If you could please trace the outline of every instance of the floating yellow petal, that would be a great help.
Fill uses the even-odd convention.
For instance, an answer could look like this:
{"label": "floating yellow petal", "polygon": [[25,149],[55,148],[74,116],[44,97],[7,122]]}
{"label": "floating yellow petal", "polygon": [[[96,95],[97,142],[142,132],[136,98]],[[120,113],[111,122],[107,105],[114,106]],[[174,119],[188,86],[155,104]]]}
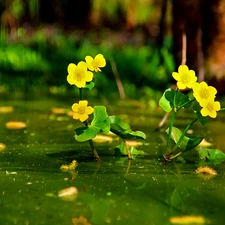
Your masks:
{"label": "floating yellow petal", "polygon": [[200,216],[189,215],[187,216],[182,216],[172,217],[169,219],[170,223],[175,224],[191,225],[196,224],[204,224],[206,223],[206,219],[204,217]]}
{"label": "floating yellow petal", "polygon": [[14,108],[11,106],[1,106],[0,109],[0,113],[10,113],[14,111]]}
{"label": "floating yellow petal", "polygon": [[73,225],[91,225],[85,217],[81,216],[78,218],[74,218],[72,219]]}
{"label": "floating yellow petal", "polygon": [[5,125],[7,129],[17,130],[20,129],[25,129],[27,125],[25,125],[27,124],[21,121],[10,121],[5,124]]}

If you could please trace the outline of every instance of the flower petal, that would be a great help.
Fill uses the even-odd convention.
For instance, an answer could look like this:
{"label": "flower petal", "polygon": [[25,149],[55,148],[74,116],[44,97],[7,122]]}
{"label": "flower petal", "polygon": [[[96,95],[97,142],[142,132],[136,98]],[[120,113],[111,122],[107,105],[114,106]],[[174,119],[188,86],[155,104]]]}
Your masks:
{"label": "flower petal", "polygon": [[88,103],[88,101],[86,100],[80,100],[79,102],[79,106],[86,107],[87,107]]}
{"label": "flower petal", "polygon": [[176,72],[173,72],[172,75],[173,77],[176,81],[180,81],[180,74]]}
{"label": "flower petal", "polygon": [[74,73],[76,69],[77,66],[73,63],[70,63],[68,66],[67,70],[69,74],[72,73]]}
{"label": "flower petal", "polygon": [[104,67],[106,65],[106,61],[103,55],[101,54],[97,54],[95,58],[95,60],[98,66],[100,67]]}
{"label": "flower petal", "polygon": [[81,122],[83,122],[88,119],[88,116],[85,112],[84,114],[80,114],[80,118],[79,118]]}
{"label": "flower petal", "polygon": [[187,73],[189,69],[188,68],[186,65],[180,65],[178,68],[178,73]]}
{"label": "flower petal", "polygon": [[92,81],[93,77],[93,73],[89,71],[88,70],[85,74],[85,80],[88,82]]}
{"label": "flower petal", "polygon": [[75,84],[75,80],[73,75],[72,74],[68,74],[67,78],[67,82],[72,85]]}
{"label": "flower petal", "polygon": [[85,111],[88,115],[92,114],[94,111],[94,109],[90,106],[88,106]]}

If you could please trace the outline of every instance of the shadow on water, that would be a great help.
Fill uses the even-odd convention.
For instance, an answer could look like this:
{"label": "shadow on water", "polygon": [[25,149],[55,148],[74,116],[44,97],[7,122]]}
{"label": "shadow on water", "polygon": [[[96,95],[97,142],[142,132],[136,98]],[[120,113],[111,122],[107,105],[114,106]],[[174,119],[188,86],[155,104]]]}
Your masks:
{"label": "shadow on water", "polygon": [[[72,218],[84,217],[89,221],[81,224],[93,224],[97,225],[104,224],[147,224],[163,225],[170,224],[169,219],[174,216],[192,215],[204,217],[209,224],[223,224],[225,218],[224,213],[225,202],[224,191],[225,186],[224,179],[224,165],[215,165],[218,175],[211,179],[199,177],[195,172],[198,162],[196,153],[189,153],[189,161],[172,163],[162,166],[160,161],[165,143],[164,133],[156,133],[152,127],[157,124],[160,116],[158,112],[150,112],[126,108],[121,117],[126,116],[132,126],[144,131],[147,136],[146,144],[139,147],[147,154],[128,161],[127,157],[115,157],[113,148],[117,145],[113,143],[95,143],[101,158],[100,162],[95,161],[87,143],[79,143],[74,140],[74,128],[77,122],[65,115],[53,115],[50,107],[67,107],[66,103],[48,100],[39,102],[27,102],[7,103],[15,107],[14,112],[6,114],[1,114],[0,123],[1,142],[5,144],[6,148],[0,152],[0,206],[1,210],[0,215],[1,224],[7,225],[16,224],[72,224]],[[27,122],[27,128],[22,130],[9,130],[5,128],[5,123],[10,120],[21,120]],[[76,187],[78,194],[75,199],[64,199],[58,196],[58,192],[69,187]],[[78,164],[74,171],[60,171],[61,165],[70,163],[75,159]],[[138,113],[139,120],[134,119]],[[180,118],[180,125],[184,119]],[[211,132],[217,132],[213,128]]]}

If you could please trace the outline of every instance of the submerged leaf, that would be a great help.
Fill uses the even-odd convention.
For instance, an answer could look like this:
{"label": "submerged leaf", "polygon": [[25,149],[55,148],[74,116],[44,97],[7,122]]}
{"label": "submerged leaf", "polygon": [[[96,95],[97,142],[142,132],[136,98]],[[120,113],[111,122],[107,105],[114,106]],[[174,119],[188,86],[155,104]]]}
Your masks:
{"label": "submerged leaf", "polygon": [[[179,142],[178,147],[183,151],[187,151],[192,149],[199,145],[203,139],[204,138],[200,137],[190,136],[191,137],[184,136],[180,143]],[[177,144],[179,140],[182,135],[182,131],[175,127],[172,127],[171,136],[171,137],[174,141]],[[167,134],[168,134],[169,129],[166,130]]]}

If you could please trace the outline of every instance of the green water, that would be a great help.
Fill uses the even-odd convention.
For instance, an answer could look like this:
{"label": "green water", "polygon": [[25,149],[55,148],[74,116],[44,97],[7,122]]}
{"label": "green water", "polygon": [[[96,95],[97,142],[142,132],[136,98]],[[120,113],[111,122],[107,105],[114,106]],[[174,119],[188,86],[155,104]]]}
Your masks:
{"label": "green water", "polygon": [[[113,148],[117,145],[116,141],[111,143],[94,143],[101,158],[101,162],[95,162],[87,143],[79,143],[74,140],[74,128],[81,124],[66,115],[55,115],[51,113],[51,107],[70,107],[70,102],[50,100],[41,101],[27,101],[1,102],[0,105],[9,105],[14,107],[14,111],[0,115],[0,141],[6,145],[6,149],[0,152],[0,225],[7,225],[16,224],[21,225],[58,224],[67,225],[72,224],[72,218],[85,217],[90,224],[97,225],[103,224],[168,225],[170,217],[188,215],[201,216],[211,224],[224,225],[225,194],[224,164],[216,165],[211,165],[219,174],[211,179],[199,177],[195,172],[200,163],[196,152],[192,151],[184,155],[185,162],[168,163],[165,167],[160,164],[160,158],[164,152],[166,137],[164,132],[155,132],[154,129],[163,115],[162,111],[137,108],[133,106],[121,107],[119,111],[113,106],[109,106],[108,114],[116,112],[126,121],[130,123],[132,128],[144,131],[147,135],[146,144],[137,148],[144,151],[145,155],[130,161],[125,157],[115,157]],[[203,134],[221,150],[225,151],[223,136],[225,128],[222,116],[202,129],[201,125],[196,125],[194,132]],[[67,201],[57,196],[58,192],[69,187],[77,187],[79,196],[73,201]],[[27,123],[27,128],[23,130],[9,130],[5,128],[5,123],[12,120],[19,120]],[[79,164],[73,172],[64,172],[59,169],[61,165],[70,163],[75,159]],[[177,123],[182,126],[190,119],[188,113],[178,118]]]}

